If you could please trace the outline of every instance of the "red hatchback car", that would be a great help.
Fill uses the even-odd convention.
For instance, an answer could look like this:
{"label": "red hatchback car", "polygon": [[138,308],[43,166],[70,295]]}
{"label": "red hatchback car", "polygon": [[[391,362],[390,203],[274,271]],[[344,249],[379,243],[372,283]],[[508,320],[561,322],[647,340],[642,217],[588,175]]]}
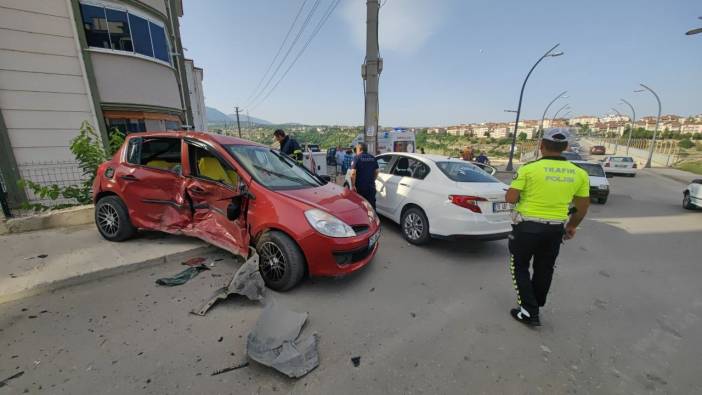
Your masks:
{"label": "red hatchback car", "polygon": [[298,284],[306,273],[312,276],[338,276],[353,272],[370,263],[378,248],[380,222],[372,207],[360,196],[315,175],[278,151],[246,140],[200,132],[151,132],[131,134],[113,158],[99,167],[93,186],[96,225],[102,236],[110,241],[123,241],[134,235],[138,228],[193,236],[244,257],[249,256],[249,246],[255,246],[260,256],[260,271],[268,287],[277,290],[287,290]]}

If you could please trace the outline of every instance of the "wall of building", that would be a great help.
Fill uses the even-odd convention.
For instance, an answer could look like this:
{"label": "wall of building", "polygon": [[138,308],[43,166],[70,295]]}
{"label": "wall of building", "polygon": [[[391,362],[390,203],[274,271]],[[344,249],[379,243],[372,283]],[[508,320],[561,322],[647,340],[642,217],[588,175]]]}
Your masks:
{"label": "wall of building", "polygon": [[90,102],[89,89],[82,64],[69,4],[66,0],[0,0],[0,107],[15,158],[20,166],[26,162],[69,160],[74,159],[68,148],[70,140],[75,137],[82,122],[87,121],[96,124],[95,114]]}
{"label": "wall of building", "polygon": [[178,84],[174,69],[158,62],[128,55],[97,52],[91,52],[94,73],[101,102],[106,103],[125,103],[139,105],[157,106],[178,109],[182,109]]}
{"label": "wall of building", "polygon": [[195,66],[193,61],[187,58],[184,63],[186,73],[188,93],[190,97],[191,108],[193,116],[193,129],[200,131],[207,131],[206,113],[203,88],[202,89],[203,74],[203,70]]}

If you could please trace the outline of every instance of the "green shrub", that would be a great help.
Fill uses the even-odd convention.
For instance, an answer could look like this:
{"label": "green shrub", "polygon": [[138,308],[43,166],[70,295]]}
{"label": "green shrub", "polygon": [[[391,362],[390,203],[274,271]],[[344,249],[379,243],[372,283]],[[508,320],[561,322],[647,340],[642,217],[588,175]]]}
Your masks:
{"label": "green shrub", "polygon": [[678,144],[679,147],[687,149],[694,147],[696,145],[688,138],[681,140]]}
{"label": "green shrub", "polygon": [[[22,188],[28,188],[37,196],[42,199],[56,200],[60,198],[73,199],[79,204],[87,204],[91,202],[92,183],[95,178],[97,169],[100,164],[106,161],[117,151],[124,141],[124,136],[117,128],[111,131],[108,143],[109,152],[105,151],[103,145],[93,127],[85,120],[81,126],[79,134],[71,141],[70,149],[77,161],[86,179],[80,184],[61,187],[56,184],[46,186],[38,184],[30,180],[23,179],[18,181],[18,185]],[[36,203],[32,204],[25,202],[22,208],[36,210],[58,209],[72,206],[73,204],[52,205],[51,207]]]}

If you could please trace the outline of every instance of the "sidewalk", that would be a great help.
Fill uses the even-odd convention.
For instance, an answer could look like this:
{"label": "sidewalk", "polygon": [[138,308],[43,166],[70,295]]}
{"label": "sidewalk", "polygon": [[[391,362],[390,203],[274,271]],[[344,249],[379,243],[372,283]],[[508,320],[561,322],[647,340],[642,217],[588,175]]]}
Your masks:
{"label": "sidewalk", "polygon": [[148,265],[180,260],[209,251],[214,248],[203,242],[194,238],[175,236],[154,232],[142,232],[134,239],[120,243],[115,243],[104,240],[92,224],[86,225],[7,235],[0,237],[0,251],[2,251],[2,263],[0,263],[0,303],[63,287],[133,270]]}
{"label": "sidewalk", "polygon": [[676,169],[672,168],[652,168],[648,170],[655,174],[686,184],[690,184],[694,179],[702,179],[702,175],[697,174],[690,172]]}

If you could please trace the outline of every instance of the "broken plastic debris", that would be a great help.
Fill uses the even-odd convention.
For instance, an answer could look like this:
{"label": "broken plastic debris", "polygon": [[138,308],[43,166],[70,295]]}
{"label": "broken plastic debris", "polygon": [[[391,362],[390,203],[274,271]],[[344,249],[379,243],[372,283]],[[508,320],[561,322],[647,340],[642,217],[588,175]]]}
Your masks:
{"label": "broken plastic debris", "polygon": [[217,301],[225,299],[231,294],[238,294],[244,296],[253,301],[261,301],[264,297],[265,284],[259,270],[259,257],[255,250],[252,250],[252,255],[237,271],[228,285],[217,290],[210,298],[206,300],[198,307],[190,311],[194,314],[204,316],[207,312]]}
{"label": "broken plastic debris", "polygon": [[206,260],[205,258],[199,257],[195,257],[189,259],[184,262],[180,263],[183,265],[190,266],[197,266],[204,263]]}
{"label": "broken plastic debris", "polygon": [[304,339],[299,339],[301,331],[307,319],[307,313],[297,313],[279,306],[272,299],[264,308],[253,331],[247,336],[247,354],[253,360],[263,365],[271,367],[292,378],[298,378],[307,374],[319,365],[318,344],[318,337],[316,333]]}
{"label": "broken plastic debris", "polygon": [[175,286],[184,284],[190,280],[195,277],[201,272],[207,270],[211,270],[206,266],[202,264],[196,266],[190,267],[184,270],[172,277],[161,278],[156,280],[156,284],[164,286]]}
{"label": "broken plastic debris", "polygon": [[249,362],[243,362],[243,363],[229,367],[218,370],[212,373],[211,372],[211,376],[214,376],[225,373],[235,370],[243,368],[249,366]]}
{"label": "broken plastic debris", "polygon": [[361,356],[351,357],[351,361],[354,367],[358,367],[360,364]]}

